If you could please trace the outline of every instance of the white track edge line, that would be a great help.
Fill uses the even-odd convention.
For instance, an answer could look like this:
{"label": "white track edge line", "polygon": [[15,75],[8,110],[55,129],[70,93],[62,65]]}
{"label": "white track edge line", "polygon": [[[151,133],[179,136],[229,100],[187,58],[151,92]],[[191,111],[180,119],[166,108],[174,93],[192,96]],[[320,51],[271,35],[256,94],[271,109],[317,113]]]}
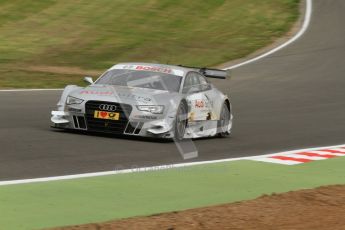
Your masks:
{"label": "white track edge line", "polygon": [[225,68],[223,69],[225,70],[229,70],[234,69],[247,64],[257,61],[266,57],[284,48],[294,42],[302,36],[306,31],[309,26],[311,20],[312,12],[312,0],[306,0],[306,8],[304,20],[303,24],[299,32],[289,40],[284,43],[281,45],[259,56],[254,58],[235,65]]}
{"label": "white track edge line", "polygon": [[236,161],[243,160],[255,160],[260,158],[273,156],[280,155],[291,154],[303,151],[310,151],[326,149],[331,148],[345,147],[345,144],[340,145],[331,146],[308,148],[282,152],[270,154],[260,155],[247,157],[231,158],[216,160],[204,161],[184,163],[165,165],[154,166],[150,167],[134,168],[130,169],[118,170],[99,172],[89,173],[70,175],[60,176],[48,177],[29,179],[25,179],[5,181],[0,181],[0,186],[6,185],[25,184],[29,183],[46,182],[75,179],[96,177],[101,176],[134,173],[143,172],[158,171],[168,169],[173,169],[185,167],[201,165],[219,163]]}
{"label": "white track edge line", "polygon": [[[254,58],[235,65],[225,68],[223,69],[225,70],[229,70],[234,69],[247,64],[257,61],[266,57],[284,48],[294,42],[302,36],[305,32],[309,26],[312,14],[312,0],[306,0],[306,8],[304,21],[302,27],[298,33],[293,37],[292,38],[281,45],[259,56]],[[10,89],[8,90],[0,90],[0,92],[17,92],[34,91],[32,92],[39,91],[60,91],[64,89]]]}

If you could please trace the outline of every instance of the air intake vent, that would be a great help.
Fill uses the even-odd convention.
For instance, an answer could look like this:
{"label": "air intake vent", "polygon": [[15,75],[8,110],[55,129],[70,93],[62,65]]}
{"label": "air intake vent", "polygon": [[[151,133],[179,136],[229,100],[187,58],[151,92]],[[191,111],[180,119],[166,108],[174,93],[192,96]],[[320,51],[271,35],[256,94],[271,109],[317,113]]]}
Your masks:
{"label": "air intake vent", "polygon": [[74,126],[77,129],[86,130],[87,126],[86,128],[86,124],[84,116],[73,116]]}
{"label": "air intake vent", "polygon": [[143,122],[128,122],[128,124],[126,128],[124,133],[127,134],[133,134],[138,135],[140,132],[143,126]]}

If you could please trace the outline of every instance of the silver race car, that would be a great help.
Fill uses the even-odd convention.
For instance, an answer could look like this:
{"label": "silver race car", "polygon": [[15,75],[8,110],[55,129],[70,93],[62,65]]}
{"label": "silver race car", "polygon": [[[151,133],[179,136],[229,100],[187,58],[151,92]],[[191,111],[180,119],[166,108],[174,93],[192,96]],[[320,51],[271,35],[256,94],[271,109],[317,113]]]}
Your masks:
{"label": "silver race car", "polygon": [[114,66],[101,75],[95,82],[89,77],[84,78],[90,85],[86,87],[80,87],[73,85],[69,85],[65,88],[57,105],[57,110],[52,112],[51,120],[54,128],[81,130],[97,132],[142,136],[148,137],[167,138],[178,140],[186,138],[194,138],[214,136],[228,136],[231,132],[233,117],[229,98],[208,81],[206,77],[225,79],[229,73],[221,70],[157,64],[137,63],[121,63]]}

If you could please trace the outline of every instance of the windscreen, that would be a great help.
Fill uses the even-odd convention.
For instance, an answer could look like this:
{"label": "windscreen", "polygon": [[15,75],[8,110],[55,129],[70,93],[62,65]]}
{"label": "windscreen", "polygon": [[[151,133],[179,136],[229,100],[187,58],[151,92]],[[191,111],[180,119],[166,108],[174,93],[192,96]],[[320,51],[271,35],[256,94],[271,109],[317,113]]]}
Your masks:
{"label": "windscreen", "polygon": [[160,72],[142,71],[123,69],[114,69],[107,72],[98,80],[97,80],[95,84],[114,85],[134,87],[143,88],[148,88],[158,90],[165,90],[173,92],[178,92],[180,87],[182,77],[170,74],[162,73]]}

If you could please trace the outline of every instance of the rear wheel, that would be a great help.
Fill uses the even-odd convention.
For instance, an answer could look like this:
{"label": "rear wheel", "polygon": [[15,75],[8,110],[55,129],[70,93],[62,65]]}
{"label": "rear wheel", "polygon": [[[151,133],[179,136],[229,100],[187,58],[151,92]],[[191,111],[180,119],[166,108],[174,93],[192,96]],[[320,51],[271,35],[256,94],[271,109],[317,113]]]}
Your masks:
{"label": "rear wheel", "polygon": [[220,114],[220,118],[217,124],[217,132],[219,137],[224,137],[229,135],[230,134],[230,130],[229,125],[231,125],[230,122],[232,122],[231,119],[231,112],[229,106],[225,101],[224,103]]}
{"label": "rear wheel", "polygon": [[183,140],[185,133],[187,125],[188,117],[188,112],[187,107],[185,103],[181,102],[178,108],[175,120],[175,130],[174,135],[176,140],[180,141]]}

